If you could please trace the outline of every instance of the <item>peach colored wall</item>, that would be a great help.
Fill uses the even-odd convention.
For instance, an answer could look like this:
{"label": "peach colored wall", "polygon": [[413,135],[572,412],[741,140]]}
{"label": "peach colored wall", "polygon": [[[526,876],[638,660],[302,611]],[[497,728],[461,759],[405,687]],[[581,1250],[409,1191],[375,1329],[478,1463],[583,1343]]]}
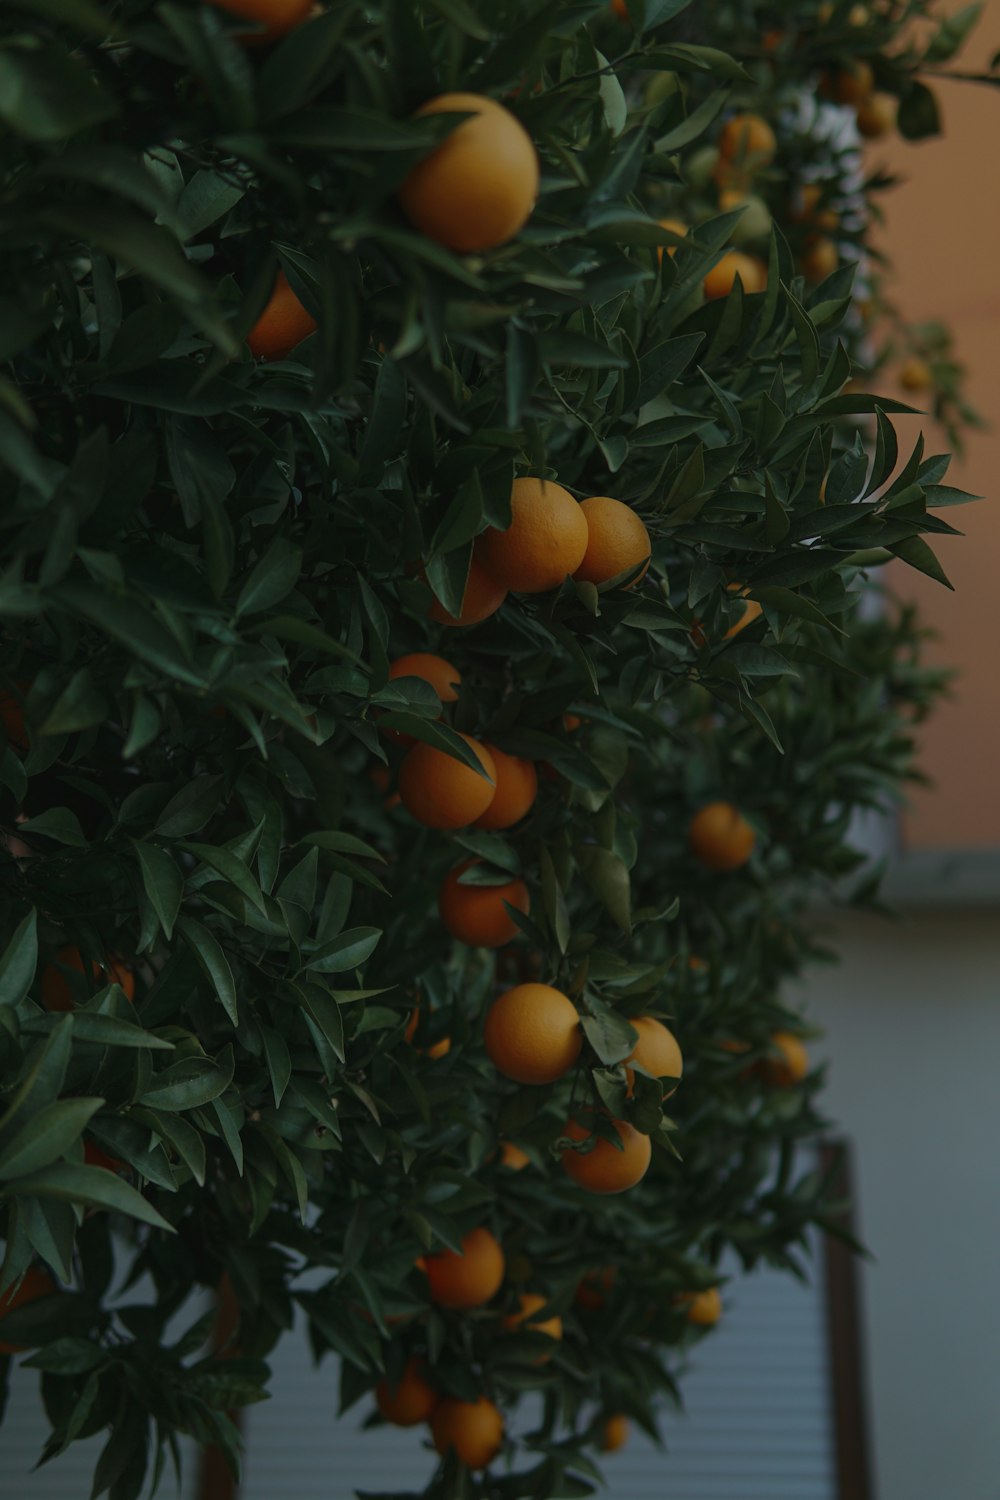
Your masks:
{"label": "peach colored wall", "polygon": [[[934,540],[935,548],[955,589],[955,594],[899,565],[892,565],[890,580],[897,593],[915,600],[941,638],[933,648],[933,661],[960,668],[953,698],[922,731],[922,765],[935,782],[932,790],[916,792],[902,831],[907,849],[1000,846],[1000,685],[997,594],[1000,589],[1000,240],[1000,196],[996,189],[996,149],[1000,134],[1000,89],[982,85],[935,82],[944,125],[944,137],[913,145],[896,137],[874,144],[867,153],[869,166],[886,165],[906,180],[882,200],[887,222],[879,239],[896,267],[891,297],[909,321],[937,318],[953,328],[958,359],[968,368],[968,396],[993,429],[969,436],[967,457],[951,469],[947,481],[986,497],[982,502],[943,513],[965,536]],[[977,31],[952,68],[983,72],[1000,46],[1000,0],[989,0]],[[925,419],[897,418],[901,451],[923,426],[930,452],[944,451],[945,441]]]}

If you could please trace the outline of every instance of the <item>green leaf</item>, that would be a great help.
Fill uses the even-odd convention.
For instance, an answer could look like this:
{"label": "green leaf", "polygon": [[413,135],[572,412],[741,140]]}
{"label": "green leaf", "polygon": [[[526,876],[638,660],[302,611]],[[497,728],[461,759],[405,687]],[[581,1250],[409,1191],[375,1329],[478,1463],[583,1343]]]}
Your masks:
{"label": "green leaf", "polygon": [[118,37],[120,33],[105,11],[88,0],[8,0],[8,8],[26,11],[36,18],[45,17],[85,36],[104,41],[110,37]]}
{"label": "green leaf", "polygon": [[271,49],[258,73],[257,90],[267,118],[276,118],[293,112],[306,102],[326,84],[342,47],[343,34],[352,20],[351,13],[335,7],[294,28]]}
{"label": "green leaf", "polygon": [[237,996],[231,968],[222,946],[214,936],[203,924],[188,916],[181,916],[177,922],[178,929],[192,949],[233,1025],[238,1025]]}
{"label": "green leaf", "polygon": [[335,830],[323,830],[302,836],[298,842],[306,846],[348,855],[354,855],[384,863],[386,858],[370,845],[354,835]]}
{"label": "green leaf", "polygon": [[78,60],[51,47],[37,50],[8,46],[0,55],[0,116],[12,131],[31,141],[56,142],[108,119],[116,113],[116,104],[102,90],[95,79]]}
{"label": "green leaf", "polygon": [[159,1111],[184,1111],[198,1108],[217,1099],[232,1082],[234,1065],[231,1047],[220,1056],[225,1060],[220,1063],[204,1057],[188,1057],[174,1064],[156,1076],[140,1100],[148,1108]]}
{"label": "green leaf", "polygon": [[199,1185],[204,1185],[206,1170],[206,1148],[201,1134],[181,1116],[136,1106],[132,1112],[132,1119],[145,1124],[173,1149],[189,1169]]}
{"label": "green leaf", "polygon": [[235,617],[272,608],[281,602],[298,583],[302,568],[302,551],[281,537],[276,537],[254,568],[241,590],[235,609]]}
{"label": "green leaf", "polygon": [[788,588],[777,586],[754,585],[749,591],[749,596],[761,603],[764,608],[779,614],[786,614],[809,621],[814,624],[843,633],[839,626],[835,625],[812,600]]}
{"label": "green leaf", "polygon": [[0,1180],[8,1180],[35,1172],[61,1157],[77,1142],[89,1120],[106,1102],[103,1098],[81,1098],[59,1100],[45,1106],[27,1120],[19,1132],[9,1139],[0,1151]]}
{"label": "green leaf", "polygon": [[675,127],[656,140],[656,151],[664,153],[673,153],[690,144],[704,134],[712,123],[721,113],[727,103],[728,91],[718,90],[708,95],[692,112],[683,123]]}
{"label": "green leaf", "polygon": [[42,724],[40,731],[43,736],[66,734],[83,730],[99,725],[108,717],[108,702],[97,688],[88,668],[83,668],[75,674],[58,698]]}
{"label": "green leaf", "polygon": [[764,645],[737,642],[726,647],[723,653],[724,660],[736,668],[743,676],[763,676],[798,675],[795,668],[774,648]]}
{"label": "green leaf", "polygon": [[198,170],[186,183],[172,214],[172,220],[179,238],[185,243],[200,236],[202,232],[227,214],[245,195],[245,189],[224,175],[211,170]]}
{"label": "green leaf", "polygon": [[312,984],[301,989],[296,988],[306,1011],[317,1027],[338,1060],[343,1063],[347,1060],[344,1043],[344,1023],[340,1008],[336,1001]]}
{"label": "green leaf", "polygon": [[72,1015],[63,1015],[56,1018],[52,1027],[52,1033],[40,1048],[29,1069],[7,1106],[6,1112],[0,1122],[0,1138],[8,1138],[20,1117],[27,1117],[58,1096],[62,1089],[69,1061],[76,1017]]}
{"label": "green leaf", "polygon": [[35,974],[38,953],[37,934],[37,911],[33,908],[18,924],[0,960],[0,1005],[17,1005],[27,994]]}
{"label": "green leaf", "polygon": [[[656,50],[647,60],[648,65],[663,68],[703,71],[736,82],[747,82],[750,76],[740,63],[728,53],[716,47],[698,44],[674,43]],[[668,8],[673,15],[687,5],[672,5]]]}
{"label": "green leaf", "polygon": [[160,846],[149,842],[132,840],[141,872],[144,888],[168,940],[172,937],[173,929],[182,902],[184,890],[184,878],[170,854]]}
{"label": "green leaf", "polygon": [[625,1017],[602,1003],[590,1000],[591,1013],[583,1016],[582,1023],[586,1038],[604,1064],[613,1065],[627,1058],[638,1041],[638,1034]]}
{"label": "green leaf", "polygon": [[192,669],[174,635],[146,609],[127,596],[91,582],[69,581],[51,590],[50,597],[55,605],[94,624],[147,664],[192,687],[204,687],[200,674]]}
{"label": "green leaf", "polygon": [[39,1352],[24,1360],[25,1366],[58,1375],[80,1375],[96,1369],[107,1361],[107,1353],[100,1345],[86,1338],[67,1336],[48,1343]]}
{"label": "green leaf", "polygon": [[261,1026],[261,1037],[272,1085],[275,1107],[279,1107],[291,1075],[292,1065],[288,1047],[281,1033],[268,1026]]}
{"label": "green leaf", "polygon": [[36,817],[25,820],[22,826],[27,831],[42,835],[62,844],[85,849],[89,845],[76,815],[66,807],[56,807],[47,809]]}
{"label": "green leaf", "polygon": [[639,362],[640,381],[635,395],[630,404],[632,409],[640,408],[661,394],[690,366],[706,336],[700,332],[668,339],[642,355]]}
{"label": "green leaf", "polygon": [[[72,1022],[72,1033],[74,1041],[98,1046],[157,1051],[174,1050],[174,1044],[131,1022],[98,1012],[77,1007],[70,1018],[46,1014],[34,1016],[24,1020],[23,1029],[31,1034],[55,1032],[66,1021]],[[94,1003],[101,1003],[96,996]]]}
{"label": "green leaf", "polygon": [[941,133],[941,121],[936,98],[928,86],[918,81],[912,80],[900,100],[897,118],[897,124],[900,134],[907,140],[921,140]]}
{"label": "green leaf", "polygon": [[45,207],[38,212],[41,226],[81,242],[98,247],[137,271],[172,297],[191,320],[228,358],[238,357],[240,347],[212,292],[212,288],[188,262],[175,239],[164,229],[124,208],[74,201],[72,205]]}
{"label": "green leaf", "polygon": [[59,1163],[10,1183],[3,1192],[9,1196],[48,1198],[113,1210],[171,1233],[175,1232],[173,1228],[142,1195],[115,1174],[99,1168]]}
{"label": "green leaf", "polygon": [[627,933],[631,931],[631,901],[629,872],[620,858],[610,850],[589,846],[576,849],[576,856],[586,883],[602,903],[619,927]]}
{"label": "green leaf", "polygon": [[156,822],[155,832],[169,839],[182,838],[203,828],[219,805],[221,789],[221,776],[205,774],[197,777],[182,787],[166,805]]}
{"label": "green leaf", "polygon": [[932,38],[923,59],[924,64],[934,64],[949,60],[959,51],[969,34],[978,22],[983,10],[982,3],[972,3],[943,18],[936,33]]}
{"label": "green leaf", "polygon": [[918,536],[914,536],[890,545],[888,550],[914,569],[923,573],[952,590],[955,589],[929,545]]}
{"label": "green leaf", "polygon": [[490,780],[488,773],[476,754],[459,733],[440,721],[425,719],[408,712],[390,710],[380,717],[380,726],[395,729],[431,745]]}
{"label": "green leaf", "polygon": [[357,927],[344,932],[325,945],[308,961],[307,968],[319,973],[339,973],[356,967],[364,962],[375,949],[382,935],[382,929],[370,927]]}
{"label": "green leaf", "polygon": [[247,864],[229,849],[196,842],[184,842],[182,847],[195,856],[229,882],[263,915],[267,914],[266,901]]}

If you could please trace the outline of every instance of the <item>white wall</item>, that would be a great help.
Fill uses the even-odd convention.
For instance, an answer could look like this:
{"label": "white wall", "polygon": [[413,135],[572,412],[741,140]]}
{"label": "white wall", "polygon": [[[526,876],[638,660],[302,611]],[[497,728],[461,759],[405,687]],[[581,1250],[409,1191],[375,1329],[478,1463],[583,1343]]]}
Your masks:
{"label": "white wall", "polygon": [[825,1110],[855,1145],[856,1208],[860,1232],[878,1262],[862,1271],[877,1500],[997,1500],[1000,1495],[1000,1056],[1000,914],[911,912],[898,924],[855,916],[839,918],[830,932],[844,962],[813,976],[806,995],[807,1014],[826,1029],[825,1041],[812,1044],[815,1055],[831,1061]]}

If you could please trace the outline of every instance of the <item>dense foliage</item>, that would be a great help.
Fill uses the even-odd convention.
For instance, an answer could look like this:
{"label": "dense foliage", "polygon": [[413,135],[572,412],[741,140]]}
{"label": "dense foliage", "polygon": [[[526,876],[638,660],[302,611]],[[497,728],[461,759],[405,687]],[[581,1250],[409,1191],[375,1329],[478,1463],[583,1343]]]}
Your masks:
{"label": "dense foliage", "polygon": [[[913,726],[939,690],[908,612],[859,605],[872,569],[893,556],[942,579],[926,536],[948,531],[947,456],[897,453],[890,399],[864,393],[877,302],[867,263],[868,195],[884,183],[860,171],[854,113],[897,99],[904,134],[933,134],[938,115],[920,70],[950,58],[975,15],[929,24],[925,0],[873,6],[629,0],[627,15],[592,0],[339,0],[269,45],[248,46],[228,11],[175,1],[22,0],[3,21],[0,384],[2,698],[0,921],[0,1233],[5,1241],[0,1366],[39,1370],[53,1430],[45,1456],[107,1429],[94,1492],[131,1500],[157,1481],[178,1432],[238,1452],[230,1411],[265,1394],[268,1351],[301,1308],[317,1355],[339,1354],[345,1407],[417,1356],[436,1392],[511,1409],[525,1391],[543,1393],[543,1418],[504,1478],[480,1479],[448,1455],[427,1496],[591,1494],[605,1417],[626,1412],[652,1431],[699,1325],[689,1295],[715,1287],[722,1253],[794,1267],[810,1224],[830,1225],[829,1186],[795,1164],[797,1143],[817,1133],[816,1074],[801,1078],[772,1040],[809,1034],[782,989],[820,951],[804,913],[817,896],[877,904],[877,878],[849,839],[857,810],[891,806],[912,770]],[[653,537],[650,569],[508,598],[482,623],[455,629],[428,616],[460,611],[477,537],[509,526],[512,480],[529,474],[628,502]],[[463,255],[420,232],[399,209],[397,190],[462,116],[412,117],[417,105],[453,88],[494,97],[524,123],[542,162],[539,201],[525,228],[500,248]],[[475,765],[461,731],[540,767],[539,793],[526,818],[502,832],[424,827],[394,795],[408,737]],[[482,1017],[500,988],[535,978],[560,989],[583,1017],[580,1062],[558,1082],[521,1085],[501,1075],[482,1047]],[[570,1113],[605,1137],[620,1119],[654,1142],[651,1170],[621,1197],[588,1193],[560,1163]],[[527,882],[515,940],[493,951],[453,941],[438,915],[439,883],[470,856],[466,886]],[[417,1260],[485,1225],[503,1245],[507,1275],[495,1297],[470,1311],[442,1308]],[[255,359],[247,348],[280,269],[319,329],[284,358]],[[688,845],[691,817],[718,800],[738,807],[755,837],[750,859],[715,870]],[[667,1020],[684,1054],[681,1086],[623,1067],[642,1014]],[[197,1290],[223,1285],[240,1306],[230,1344],[206,1353],[211,1313],[170,1344],[163,1331]],[[440,652],[462,677],[454,703],[389,666],[408,651]],[[733,116],[750,111],[772,125],[774,150],[718,149]],[[526,1290],[562,1319],[562,1340],[503,1321]],[[702,290],[735,245],[751,259],[727,297]],[[965,420],[950,355],[939,369],[941,416]],[[922,334],[895,327],[896,350],[923,357]],[[498,1154],[507,1141],[529,1158],[517,1171]]]}

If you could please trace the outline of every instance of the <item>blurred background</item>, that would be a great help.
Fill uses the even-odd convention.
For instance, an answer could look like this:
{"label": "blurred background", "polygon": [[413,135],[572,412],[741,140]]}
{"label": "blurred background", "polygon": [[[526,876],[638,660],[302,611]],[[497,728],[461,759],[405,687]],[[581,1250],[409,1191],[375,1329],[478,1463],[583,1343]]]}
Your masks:
{"label": "blurred background", "polygon": [[[603,1466],[617,1500],[968,1500],[1000,1500],[1000,1304],[995,1247],[1000,1238],[1000,1180],[995,1147],[996,1058],[1000,1057],[1000,689],[993,632],[1000,561],[1000,509],[994,500],[1000,463],[1000,297],[995,248],[1000,241],[1000,199],[995,190],[994,144],[1000,132],[1000,99],[992,88],[939,82],[944,139],[912,146],[895,135],[868,150],[868,167],[884,167],[902,179],[887,201],[881,243],[895,267],[888,293],[908,319],[947,323],[967,374],[966,395],[988,421],[948,478],[989,499],[956,515],[965,537],[936,539],[955,593],[897,564],[888,581],[936,630],[932,661],[958,670],[951,696],[923,731],[923,766],[931,780],[896,823],[865,833],[891,860],[886,892],[896,920],[820,912],[816,919],[843,962],[812,975],[802,1001],[824,1036],[812,1045],[815,1059],[830,1063],[826,1113],[846,1151],[854,1229],[871,1252],[864,1262],[817,1243],[808,1284],[765,1271],[726,1284],[724,1319],[715,1336],[694,1350],[684,1412],[667,1423],[667,1459],[638,1433]],[[312,1371],[303,1337],[296,1335],[276,1350],[272,1402],[249,1411],[247,1477],[240,1500],[345,1500],[357,1490],[396,1494],[423,1485],[434,1465],[420,1430],[361,1429],[358,1410],[335,1423],[337,1370]],[[78,1445],[45,1471],[27,1477],[46,1430],[32,1374],[13,1380],[12,1407],[0,1441],[0,1493],[14,1500],[82,1500],[101,1439]],[[1000,0],[991,0],[962,62],[969,72],[986,68],[1000,43]],[[184,1500],[231,1500],[228,1481],[191,1465]],[[895,419],[903,452],[925,428],[930,453],[943,446],[920,417]]]}

